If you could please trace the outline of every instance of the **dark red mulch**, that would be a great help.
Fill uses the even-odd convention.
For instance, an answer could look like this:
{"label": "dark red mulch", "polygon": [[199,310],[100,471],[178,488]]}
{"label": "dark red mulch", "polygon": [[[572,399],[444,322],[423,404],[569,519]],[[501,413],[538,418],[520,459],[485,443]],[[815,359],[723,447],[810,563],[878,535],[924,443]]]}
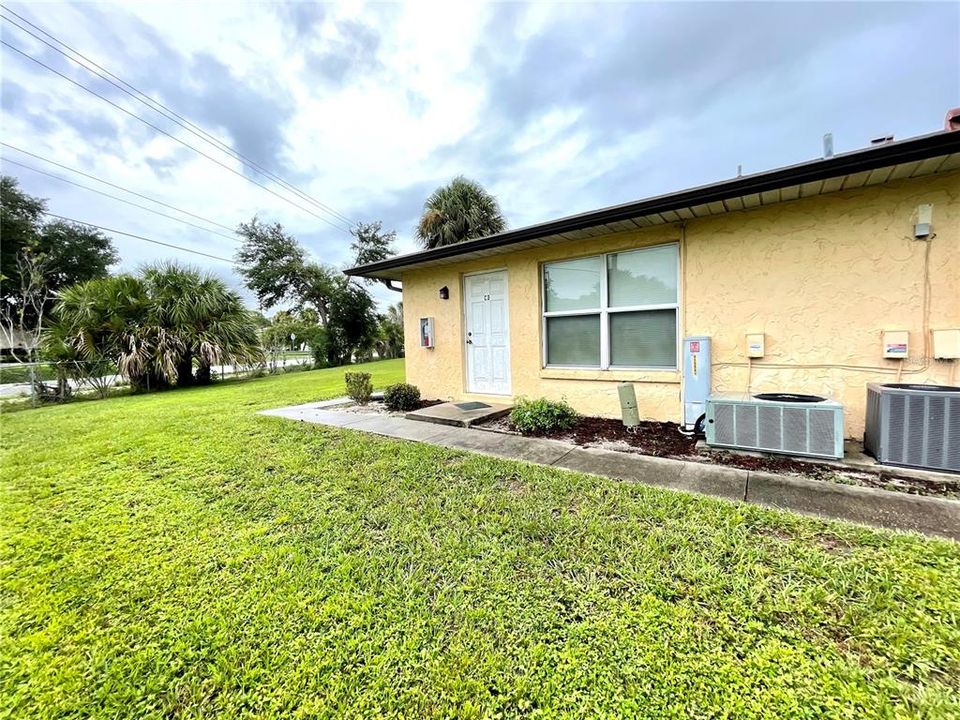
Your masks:
{"label": "dark red mulch", "polygon": [[420,400],[417,409],[422,409],[434,406],[441,404],[446,401],[432,399],[434,400]]}
{"label": "dark red mulch", "polygon": [[[635,448],[642,454],[664,457],[686,457],[696,455],[696,438],[680,434],[678,424],[666,422],[642,421],[633,432],[628,431],[620,420],[604,418],[579,416],[574,427],[568,430],[556,430],[543,433],[534,433],[530,436],[559,440],[583,446],[603,442],[622,442]],[[499,418],[482,424],[498,429],[511,430],[508,418]]]}
{"label": "dark red mulch", "polygon": [[[960,490],[960,478],[955,482],[903,476],[895,472],[844,468],[786,457],[757,457],[719,451],[701,454],[696,451],[696,438],[682,434],[677,423],[644,421],[632,432],[628,431],[620,420],[592,417],[579,417],[573,429],[540,433],[535,436],[569,442],[582,446],[608,442],[621,442],[631,447],[632,451],[650,456],[690,459],[749,470],[786,474],[797,474],[819,480],[836,481],[838,477],[845,478],[858,485],[922,495],[956,495]],[[495,429],[509,430],[510,426],[508,417],[483,423]]]}
{"label": "dark red mulch", "polygon": [[680,434],[678,424],[666,422],[643,421],[633,432],[628,431],[620,420],[591,417],[581,417],[571,431],[563,431],[562,435],[579,445],[607,441],[620,441],[638,449],[645,454],[662,457],[690,456],[696,454],[696,438]]}

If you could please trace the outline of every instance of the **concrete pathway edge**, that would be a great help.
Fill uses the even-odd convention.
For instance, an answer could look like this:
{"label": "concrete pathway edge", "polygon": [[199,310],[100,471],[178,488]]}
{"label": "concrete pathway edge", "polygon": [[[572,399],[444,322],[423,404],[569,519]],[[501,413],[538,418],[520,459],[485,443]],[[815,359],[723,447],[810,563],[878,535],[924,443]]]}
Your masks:
{"label": "concrete pathway edge", "polygon": [[815,480],[702,463],[632,454],[600,449],[574,447],[558,441],[509,435],[470,428],[444,426],[392,416],[359,414],[326,410],[335,403],[315,403],[266,411],[261,414],[348,429],[517,460],[610,478],[637,482],[651,486],[716,497],[831,519],[837,519],[880,528],[911,531],[960,541],[960,501]]}

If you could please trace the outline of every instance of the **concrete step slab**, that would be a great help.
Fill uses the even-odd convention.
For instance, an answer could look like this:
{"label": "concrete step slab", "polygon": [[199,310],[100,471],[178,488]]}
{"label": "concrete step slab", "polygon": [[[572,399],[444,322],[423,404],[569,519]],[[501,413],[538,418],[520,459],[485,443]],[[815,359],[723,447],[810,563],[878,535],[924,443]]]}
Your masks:
{"label": "concrete step slab", "polygon": [[412,420],[465,428],[474,424],[498,418],[504,416],[512,409],[512,405],[500,404],[480,403],[483,407],[467,409],[457,406],[467,404],[448,402],[407,413],[405,418]]}

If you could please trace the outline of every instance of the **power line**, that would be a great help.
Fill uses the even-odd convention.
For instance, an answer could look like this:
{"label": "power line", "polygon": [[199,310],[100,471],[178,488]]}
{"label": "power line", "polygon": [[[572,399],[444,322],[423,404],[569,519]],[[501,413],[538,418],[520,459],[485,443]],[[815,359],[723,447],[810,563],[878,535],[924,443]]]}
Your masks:
{"label": "power line", "polygon": [[130,201],[70,180],[44,171],[8,158],[4,158],[2,162],[7,163],[11,163],[27,169],[33,172],[47,176],[69,184],[152,213],[162,217],[167,218],[230,240],[235,241],[237,237],[232,237],[218,231],[210,229],[182,219]]}
{"label": "power line", "polygon": [[184,214],[209,223],[230,232],[235,232],[234,228],[182,209],[151,197],[126,188],[72,167],[60,163],[1,141],[0,145],[68,171],[78,174],[108,186],[128,193]]}
{"label": "power line", "polygon": [[234,174],[260,187],[268,192],[342,232],[349,233],[349,229],[336,224],[330,220],[308,209],[251,178],[182,140],[129,110],[121,106],[79,82],[71,78],[4,40],[0,39],[1,44],[34,63],[61,77],[76,86],[106,102],[112,106],[182,145],[190,149]]}
{"label": "power line", "polygon": [[31,21],[0,3],[3,10],[15,16],[101,72],[91,69],[62,50],[9,18],[4,19],[94,75],[108,82],[136,100],[208,143],[229,154],[263,175],[274,180],[298,196],[352,226],[354,221],[330,206],[311,196],[228,145],[162,103],[153,99],[145,93],[116,75]]}
{"label": "power line", "polygon": [[94,228],[116,234],[171,248],[217,260],[233,264],[234,260],[194,250],[181,246],[156,240],[135,234],[106,227],[44,211],[43,215],[65,221]]}

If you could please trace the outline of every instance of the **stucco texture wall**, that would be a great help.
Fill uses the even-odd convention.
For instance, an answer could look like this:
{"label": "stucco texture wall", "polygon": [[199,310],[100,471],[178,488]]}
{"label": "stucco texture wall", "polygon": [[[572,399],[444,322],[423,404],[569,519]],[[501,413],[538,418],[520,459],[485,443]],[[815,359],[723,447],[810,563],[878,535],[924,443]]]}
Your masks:
{"label": "stucco texture wall", "polygon": [[[679,421],[681,412],[681,376],[679,372],[557,370],[542,367],[540,275],[541,262],[679,241],[681,245],[681,335],[710,335],[713,340],[713,390],[718,391],[793,391],[828,395],[844,403],[847,437],[862,435],[867,382],[893,382],[899,373],[904,382],[960,382],[959,361],[933,360],[928,352],[928,329],[960,327],[960,172],[794,201],[687,222],[685,227],[665,226],[520,251],[447,266],[412,271],[403,275],[407,378],[429,398],[504,400],[465,393],[462,293],[463,274],[506,268],[509,288],[512,392],[514,396],[565,398],[581,413],[615,417],[619,415],[616,383],[625,380],[635,383],[641,415],[649,419]],[[882,359],[881,332],[886,329],[910,331],[910,357],[904,361]],[[927,243],[913,238],[914,213],[920,203],[933,203],[935,237]],[[436,348],[419,348],[418,318],[432,315],[436,321]],[[764,332],[766,357],[747,363],[745,334]],[[450,300],[439,300],[441,286],[450,288]]]}

